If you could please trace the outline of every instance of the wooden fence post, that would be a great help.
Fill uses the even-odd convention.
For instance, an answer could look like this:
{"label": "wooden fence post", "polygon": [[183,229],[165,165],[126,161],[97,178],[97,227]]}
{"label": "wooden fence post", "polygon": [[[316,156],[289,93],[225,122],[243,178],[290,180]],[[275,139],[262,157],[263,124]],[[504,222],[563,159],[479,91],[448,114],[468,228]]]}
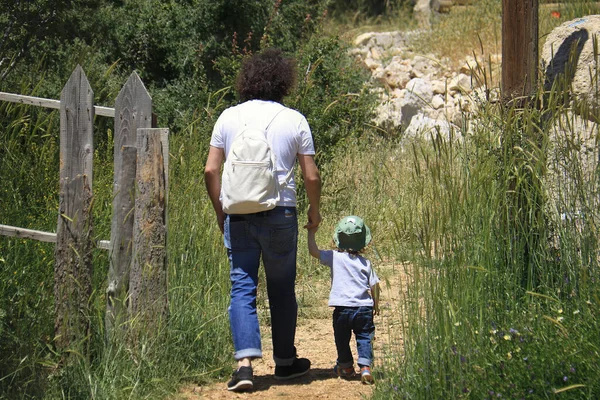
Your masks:
{"label": "wooden fence post", "polygon": [[56,318],[55,323],[55,339],[57,348],[62,351],[83,345],[89,333],[89,312],[88,305],[92,290],[92,250],[93,246],[91,205],[92,201],[93,124],[94,115],[93,91],[81,66],[77,66],[61,93],[60,104],[60,159],[59,210],[55,254],[54,289]]}
{"label": "wooden fence post", "polygon": [[111,224],[110,257],[108,276],[107,301],[107,309],[105,322],[107,336],[113,332],[113,326],[120,326],[126,319],[129,274],[132,260],[132,242],[134,218],[135,183],[136,171],[136,138],[138,128],[150,128],[152,123],[152,100],[137,73],[133,72],[121,90],[115,102],[114,145],[113,216]]}
{"label": "wooden fence post", "polygon": [[[129,305],[129,316],[135,321],[131,327],[134,339],[139,337],[139,333],[146,332],[151,335],[155,334],[161,323],[166,321],[168,310],[167,285],[167,258],[166,237],[167,233],[166,218],[166,174],[164,157],[169,157],[163,153],[163,139],[168,133],[168,129],[138,129],[137,137],[138,147],[136,182],[136,193],[133,240],[133,257],[129,285],[130,294]],[[154,331],[143,329],[152,326]]]}
{"label": "wooden fence post", "polygon": [[532,95],[536,87],[538,67],[538,0],[503,0],[502,14],[502,97],[506,100],[511,100],[521,96],[527,99]]}

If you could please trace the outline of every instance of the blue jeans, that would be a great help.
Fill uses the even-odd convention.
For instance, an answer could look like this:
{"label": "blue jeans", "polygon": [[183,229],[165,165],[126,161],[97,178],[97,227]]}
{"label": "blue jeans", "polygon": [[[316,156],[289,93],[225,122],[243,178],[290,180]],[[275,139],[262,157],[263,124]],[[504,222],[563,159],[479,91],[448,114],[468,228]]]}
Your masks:
{"label": "blue jeans", "polygon": [[338,306],[334,308],[333,317],[333,323],[334,335],[338,356],[337,363],[341,368],[345,368],[353,366],[353,358],[350,346],[350,341],[353,331],[356,339],[358,358],[357,364],[360,366],[371,366],[373,359],[373,354],[372,341],[374,336],[375,328],[373,321],[373,307],[344,307]]}
{"label": "blue jeans", "polygon": [[297,306],[295,290],[298,223],[295,207],[277,207],[271,210],[254,214],[230,215],[226,217],[224,229],[224,241],[227,248],[230,266],[231,293],[230,297],[229,316],[235,352],[234,359],[262,357],[261,339],[256,304],[258,277],[261,255],[265,270],[266,282],[271,318],[273,355],[276,365],[287,366],[292,364],[296,356],[294,344],[297,319]]}

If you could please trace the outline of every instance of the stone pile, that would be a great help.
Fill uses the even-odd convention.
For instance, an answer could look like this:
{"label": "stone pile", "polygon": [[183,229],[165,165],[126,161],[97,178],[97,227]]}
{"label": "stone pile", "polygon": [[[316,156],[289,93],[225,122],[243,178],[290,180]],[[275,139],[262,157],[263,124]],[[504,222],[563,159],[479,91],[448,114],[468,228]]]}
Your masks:
{"label": "stone pile", "polygon": [[[380,100],[374,123],[385,130],[402,130],[406,136],[423,135],[432,129],[438,129],[444,133],[449,132],[452,123],[459,124],[462,114],[475,111],[478,100],[495,99],[497,91],[488,92],[480,80],[482,65],[489,69],[489,60],[483,61],[468,56],[464,61],[463,66],[456,71],[452,70],[448,59],[438,59],[434,54],[418,54],[412,43],[420,31],[405,32],[394,31],[392,32],[374,32],[362,34],[356,38],[352,52],[371,71],[374,91],[378,93]],[[491,56],[493,73],[498,73],[501,64],[500,55]]]}

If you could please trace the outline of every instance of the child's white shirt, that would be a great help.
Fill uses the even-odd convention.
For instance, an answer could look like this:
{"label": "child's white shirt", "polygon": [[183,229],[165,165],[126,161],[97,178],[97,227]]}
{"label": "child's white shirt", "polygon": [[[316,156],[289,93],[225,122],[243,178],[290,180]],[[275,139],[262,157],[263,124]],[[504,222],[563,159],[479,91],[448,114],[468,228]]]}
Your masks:
{"label": "child's white shirt", "polygon": [[331,250],[320,250],[320,262],[324,265],[331,267],[331,289],[329,299],[329,306],[344,306],[349,307],[374,306],[373,300],[370,295],[369,289],[375,286],[379,281],[379,279],[371,265],[370,261],[359,255],[354,255],[346,252],[342,252]]}

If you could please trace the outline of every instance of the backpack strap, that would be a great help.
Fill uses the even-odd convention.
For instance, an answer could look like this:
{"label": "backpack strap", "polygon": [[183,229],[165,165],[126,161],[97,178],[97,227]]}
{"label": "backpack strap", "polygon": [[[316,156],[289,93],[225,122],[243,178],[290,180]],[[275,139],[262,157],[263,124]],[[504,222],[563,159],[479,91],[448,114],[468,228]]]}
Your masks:
{"label": "backpack strap", "polygon": [[[293,165],[292,167],[287,173],[285,177],[284,182],[279,184],[281,190],[287,187],[291,178],[293,171]],[[272,119],[267,126],[264,131],[264,132],[268,142],[267,132],[269,128],[275,119],[280,113],[286,109],[285,105],[278,111]]]}
{"label": "backpack strap", "polygon": [[[265,135],[265,139],[269,142],[267,135],[267,132],[271,125],[279,114],[285,110],[286,108],[287,107],[283,106],[282,107],[273,117],[269,123],[264,129],[263,131]],[[292,167],[286,174],[284,182],[279,184],[280,188],[280,190],[283,189],[287,187],[291,178],[293,171],[293,165]],[[238,110],[238,118],[241,120],[240,112]],[[240,134],[242,130],[241,130],[237,133],[236,137]]]}
{"label": "backpack strap", "polygon": [[283,105],[282,107],[274,116],[264,130],[265,134],[265,136],[269,128],[275,119],[280,113],[286,109],[285,105],[284,107]]}

